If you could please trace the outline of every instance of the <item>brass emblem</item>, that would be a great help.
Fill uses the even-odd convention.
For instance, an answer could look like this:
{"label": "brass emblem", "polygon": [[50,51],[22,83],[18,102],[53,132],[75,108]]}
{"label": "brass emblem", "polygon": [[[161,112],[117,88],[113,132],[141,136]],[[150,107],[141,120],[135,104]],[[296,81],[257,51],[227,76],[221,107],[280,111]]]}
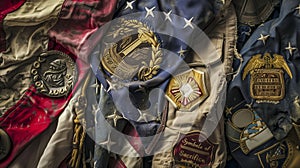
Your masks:
{"label": "brass emblem", "polygon": [[75,64],[73,60],[67,55],[61,52],[52,50],[42,54],[38,58],[38,60],[34,62],[32,68],[31,72],[34,84],[38,91],[43,94],[52,97],[58,97],[65,96],[69,93],[73,86],[77,78],[77,69]]}
{"label": "brass emblem", "polygon": [[292,79],[292,74],[283,56],[277,54],[273,54],[273,58],[270,53],[265,53],[264,55],[258,54],[252,57],[247,64],[244,69],[242,79],[244,80],[250,71],[251,78],[250,79],[250,96],[258,102],[267,102],[278,103],[278,101],[284,98],[285,94],[285,84],[283,75],[285,71]]}
{"label": "brass emblem", "polygon": [[204,76],[204,72],[199,71],[197,70],[191,69],[174,77],[171,79],[166,91],[166,95],[167,97],[175,107],[182,111],[190,111],[195,107],[201,103],[208,97],[208,93],[205,85]]}
{"label": "brass emblem", "polygon": [[173,150],[173,154],[175,162],[175,167],[195,167],[199,168],[204,167],[211,167],[212,162],[214,157],[214,151],[216,147],[216,145],[212,143],[203,135],[198,131],[193,131],[195,132],[191,132],[186,135],[184,135],[182,139],[174,146]]}
{"label": "brass emblem", "polygon": [[158,40],[155,35],[147,26],[140,22],[136,20],[122,20],[121,23],[113,28],[111,33],[107,33],[110,39],[114,39],[114,37],[121,36],[122,40],[112,44],[110,48],[105,50],[102,58],[101,59],[101,63],[104,69],[109,73],[119,78],[129,80],[136,77],[140,80],[148,80],[158,73],[162,59],[162,54]]}
{"label": "brass emblem", "polygon": [[268,167],[272,168],[285,167],[287,167],[283,165],[287,162],[286,161],[288,156],[288,146],[285,141],[283,141],[274,144],[254,154],[259,158],[260,162],[261,161],[260,163],[262,167]]}
{"label": "brass emblem", "polygon": [[12,146],[10,138],[8,134],[2,129],[0,129],[0,160],[2,160],[6,158],[11,150]]}

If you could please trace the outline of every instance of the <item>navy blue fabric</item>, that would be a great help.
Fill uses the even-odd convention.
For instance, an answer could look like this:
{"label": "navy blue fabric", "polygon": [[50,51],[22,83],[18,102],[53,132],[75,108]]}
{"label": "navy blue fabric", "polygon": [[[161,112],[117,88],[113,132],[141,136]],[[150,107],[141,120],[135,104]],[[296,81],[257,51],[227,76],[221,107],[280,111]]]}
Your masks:
{"label": "navy blue fabric", "polygon": [[[173,36],[156,33],[156,29],[164,29],[164,25],[154,20],[145,19],[146,7],[150,9],[155,7],[154,11],[166,12],[167,14],[171,9],[173,14],[178,15],[187,19],[193,18],[192,22],[201,28],[205,28],[213,19],[217,12],[215,5],[215,1],[205,0],[172,0],[168,1],[162,0],[136,0],[132,5],[133,9],[126,8],[126,1],[120,1],[119,6],[113,18],[117,18],[128,15],[128,19],[132,19],[137,20],[145,24],[155,32],[162,48],[174,53],[168,56],[175,58],[173,59],[164,59],[162,64],[165,65],[162,67],[169,67],[166,69],[161,69],[158,74],[151,79],[146,81],[139,81],[134,78],[130,81],[125,82],[127,87],[116,90],[110,90],[109,94],[115,98],[115,102],[122,102],[122,104],[127,104],[125,101],[130,101],[136,106],[115,105],[120,106],[123,116],[129,120],[137,129],[141,135],[149,134],[143,132],[146,130],[142,123],[135,122],[140,116],[137,108],[142,109],[141,107],[145,107],[149,106],[149,102],[141,102],[142,98],[145,98],[151,89],[156,88],[161,88],[163,91],[167,85],[169,80],[171,77],[170,73],[177,71],[182,64],[186,64],[184,59],[188,60],[191,50],[185,43],[174,37],[177,33],[182,34],[183,32],[187,34],[186,37],[189,40],[193,40],[192,38],[193,30],[185,31],[182,26],[182,31],[178,31],[178,25],[184,23],[184,19],[178,20],[173,20],[173,24],[175,29],[170,29],[168,33]],[[108,74],[104,72],[100,65],[96,61],[92,61],[92,67],[95,71],[97,77],[107,91],[109,86],[105,79]],[[159,108],[161,108],[165,105],[164,101],[157,101],[164,99],[164,94],[160,94],[156,102],[160,102]],[[184,55],[186,56],[183,60],[177,53],[180,48],[187,51]],[[149,128],[157,127],[160,123],[149,121],[147,124]],[[144,12],[137,16],[139,17],[130,18],[129,14],[137,13],[135,12]],[[128,100],[128,96],[127,93],[129,88],[129,92],[130,100]],[[170,53],[163,53],[164,57]],[[97,55],[93,57],[90,59],[95,59]],[[94,50],[100,49],[98,47]],[[152,130],[146,132],[153,132]]]}
{"label": "navy blue fabric", "polygon": [[[290,41],[298,49],[300,46],[299,38],[300,34],[300,21],[298,11],[295,9],[299,3],[299,1],[284,0],[282,6],[280,16],[279,18],[272,20],[257,28],[250,38],[241,50],[241,54],[243,57],[243,61],[241,71],[231,83],[228,91],[228,95],[235,94],[231,92],[236,88],[239,89],[242,94],[244,99],[249,103],[254,103],[253,106],[257,111],[257,112],[267,124],[277,139],[281,139],[285,137],[289,130],[282,130],[282,126],[292,124],[289,118],[291,111],[289,105],[295,96],[295,95],[300,93],[299,86],[299,67],[300,56],[298,50],[293,52],[293,56],[290,56],[289,51],[285,49]],[[278,54],[283,55],[294,76],[291,80],[287,74],[284,75],[286,87],[286,94],[285,98],[275,105],[262,103],[258,104],[250,97],[249,82],[250,79],[249,74],[246,79],[242,81],[242,75],[243,69],[253,55],[259,54],[263,54],[265,53]],[[266,42],[265,46],[261,41],[257,40],[260,36],[260,34],[267,35],[265,34],[271,35]],[[266,110],[266,106],[271,109]],[[274,123],[273,124],[274,120],[278,122]]]}
{"label": "navy blue fabric", "polygon": [[[242,168],[261,167],[260,161],[259,160],[255,153],[264,149],[278,142],[286,137],[292,127],[292,123],[291,116],[297,112],[292,105],[295,97],[300,94],[300,55],[299,51],[300,45],[300,17],[299,10],[296,9],[300,2],[299,0],[283,0],[278,18],[269,21],[258,27],[243,46],[240,52],[243,58],[243,61],[239,72],[229,85],[228,92],[227,107],[232,107],[243,101],[247,104],[251,104],[253,109],[263,120],[274,135],[272,139],[260,146],[246,155],[240,149],[236,150],[240,144],[229,141],[228,142],[229,149],[233,157]],[[250,95],[250,75],[247,76],[245,80],[242,79],[242,75],[244,71],[244,68],[252,57],[257,54],[265,54],[263,53],[279,54],[283,56],[291,71],[293,76],[293,79],[286,73],[284,74],[285,86],[285,91],[286,91],[284,99],[280,100],[278,104],[268,103],[257,103]],[[260,34],[265,35],[269,35],[269,37],[266,41],[265,45],[259,40]],[[292,56],[286,48],[289,43],[298,50],[293,51]],[[244,27],[240,27],[241,32],[246,32],[250,29],[246,26]],[[267,166],[265,154],[261,157],[264,165]],[[239,42],[243,42],[247,37],[241,36]],[[279,14],[275,11],[273,17]],[[282,166],[282,159],[278,164]],[[229,163],[227,167],[231,167],[232,163]],[[235,64],[236,66],[239,62],[237,60]]]}

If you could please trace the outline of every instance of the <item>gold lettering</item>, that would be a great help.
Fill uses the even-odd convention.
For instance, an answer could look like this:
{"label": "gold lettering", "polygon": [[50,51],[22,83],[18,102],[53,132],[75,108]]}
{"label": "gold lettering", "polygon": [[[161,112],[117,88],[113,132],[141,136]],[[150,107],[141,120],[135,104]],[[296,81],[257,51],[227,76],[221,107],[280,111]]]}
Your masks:
{"label": "gold lettering", "polygon": [[182,150],[182,151],[179,152],[179,156],[183,157],[185,160],[190,160],[194,163],[195,162],[205,164],[205,159],[201,158],[198,154],[189,154]]}

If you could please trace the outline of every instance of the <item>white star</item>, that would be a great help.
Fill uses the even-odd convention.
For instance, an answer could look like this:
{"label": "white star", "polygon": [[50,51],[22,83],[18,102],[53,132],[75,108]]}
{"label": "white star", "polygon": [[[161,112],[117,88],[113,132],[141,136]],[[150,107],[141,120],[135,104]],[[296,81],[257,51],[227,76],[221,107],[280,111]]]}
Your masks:
{"label": "white star", "polygon": [[184,17],[185,23],[185,24],[184,28],[188,27],[188,26],[192,28],[193,30],[194,28],[194,26],[192,24],[193,17],[188,20],[185,18]]}
{"label": "white star", "polygon": [[289,46],[284,49],[287,50],[288,50],[291,56],[293,54],[293,50],[296,50],[297,48],[291,46],[291,43],[289,41],[288,45]]}
{"label": "white star", "polygon": [[140,116],[137,120],[137,121],[141,121],[148,122],[147,118],[147,114],[138,109],[137,109],[140,115]]}
{"label": "white star", "polygon": [[95,79],[95,83],[90,86],[91,87],[95,88],[96,95],[97,94],[99,94],[100,88],[100,84],[99,86],[98,81],[99,80]]}
{"label": "white star", "polygon": [[294,8],[297,10],[299,10],[298,14],[300,14],[300,5],[299,3],[298,7]]}
{"label": "white star", "polygon": [[188,51],[187,50],[183,50],[181,45],[180,49],[181,50],[176,53],[178,53],[180,57],[184,57],[184,53]]}
{"label": "white star", "polygon": [[260,38],[259,36],[258,40],[262,41],[265,46],[265,43],[267,39],[269,36],[270,35],[265,35],[265,36],[261,34],[260,33]]}
{"label": "white star", "polygon": [[119,119],[123,119],[123,117],[118,115],[116,109],[113,114],[106,117],[108,119],[113,120],[114,124],[114,128],[115,127],[117,126],[117,122]]}
{"label": "white star", "polygon": [[121,88],[121,84],[119,83],[107,80],[108,85],[109,83],[109,89],[108,87],[107,92],[110,92],[112,90],[116,90],[120,88]]}
{"label": "white star", "polygon": [[125,8],[126,10],[128,8],[133,9],[133,8],[132,4],[136,1],[134,0],[129,2],[128,1],[126,2],[127,4]]}
{"label": "white star", "polygon": [[99,104],[93,104],[92,107],[92,114],[94,114],[99,110],[98,105]]}
{"label": "white star", "polygon": [[111,146],[117,143],[111,141],[111,133],[109,133],[106,141],[105,141],[98,143],[102,146],[106,146],[107,147],[107,151],[110,152],[111,150]]}
{"label": "white star", "polygon": [[150,14],[153,18],[154,17],[153,10],[156,8],[154,7],[153,7],[150,9],[146,7],[145,8],[147,12],[146,16],[144,17],[147,18]]}
{"label": "white star", "polygon": [[172,11],[171,9],[168,13],[164,12],[163,12],[165,16],[165,21],[168,20],[171,22],[172,22],[172,18],[171,20],[170,15]]}

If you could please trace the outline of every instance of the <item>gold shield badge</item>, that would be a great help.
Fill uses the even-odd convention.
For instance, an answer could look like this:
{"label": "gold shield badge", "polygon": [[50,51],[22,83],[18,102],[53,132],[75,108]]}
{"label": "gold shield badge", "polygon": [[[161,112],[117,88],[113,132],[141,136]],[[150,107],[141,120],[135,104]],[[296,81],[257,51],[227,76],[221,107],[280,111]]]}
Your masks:
{"label": "gold shield badge", "polygon": [[108,33],[107,39],[113,39],[116,37],[121,37],[121,40],[117,42],[109,42],[111,45],[111,47],[105,50],[103,55],[101,59],[101,64],[105,70],[110,74],[122,79],[129,80],[135,77],[142,81],[148,80],[158,73],[162,59],[162,54],[158,40],[154,33],[144,24],[136,20],[126,20],[122,19],[121,23],[112,28],[112,31]]}
{"label": "gold shield badge", "polygon": [[187,71],[178,75],[177,75],[171,79],[166,91],[166,95],[170,102],[177,108],[182,111],[191,111],[195,107],[201,103],[208,97],[208,93],[205,84],[204,72],[192,69],[191,69]]}
{"label": "gold shield badge", "polygon": [[250,72],[250,96],[258,102],[266,102],[277,103],[284,98],[285,94],[285,90],[284,71],[288,74],[290,78],[292,78],[292,74],[290,69],[285,61],[283,56],[277,54],[273,54],[273,58],[270,53],[265,53],[264,55],[258,54],[252,57],[247,64],[244,69],[242,78],[244,81],[246,77]]}

